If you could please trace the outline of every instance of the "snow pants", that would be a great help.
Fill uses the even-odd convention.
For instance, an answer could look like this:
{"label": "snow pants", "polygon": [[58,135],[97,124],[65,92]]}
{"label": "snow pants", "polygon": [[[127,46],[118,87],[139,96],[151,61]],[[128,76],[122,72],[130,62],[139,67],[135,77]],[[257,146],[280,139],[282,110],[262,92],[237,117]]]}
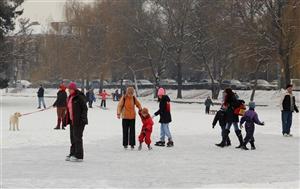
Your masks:
{"label": "snow pants", "polygon": [[150,129],[144,128],[143,127],[139,136],[139,142],[142,143],[145,141],[146,144],[149,145],[151,144],[151,140],[152,128]]}

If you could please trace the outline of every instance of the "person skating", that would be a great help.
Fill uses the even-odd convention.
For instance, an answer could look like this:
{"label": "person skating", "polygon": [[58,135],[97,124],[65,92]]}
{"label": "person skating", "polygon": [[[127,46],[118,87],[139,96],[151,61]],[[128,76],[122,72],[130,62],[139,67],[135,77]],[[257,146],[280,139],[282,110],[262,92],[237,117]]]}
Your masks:
{"label": "person skating", "polygon": [[249,141],[251,145],[251,150],[255,150],[256,148],[254,144],[255,140],[254,138],[255,124],[262,125],[263,127],[264,123],[265,122],[261,122],[258,117],[257,113],[255,111],[255,103],[253,102],[249,102],[249,110],[247,110],[242,118],[241,117],[240,125],[241,129],[243,126],[241,126],[245,123],[246,136],[245,136],[243,144],[241,148],[241,149],[246,150],[248,150],[247,146],[246,146]]}
{"label": "person skating", "polygon": [[208,114],[210,113],[210,106],[213,106],[213,103],[209,95],[207,98],[207,100],[206,98],[204,105],[205,103],[205,113]]}
{"label": "person skating", "polygon": [[84,128],[88,124],[88,120],[87,116],[88,110],[86,103],[86,98],[84,94],[80,91],[77,88],[76,83],[72,82],[71,82],[68,87],[69,91],[69,96],[67,100],[67,113],[65,117],[65,121],[66,125],[70,125],[70,142],[71,140],[70,154],[66,157],[66,161],[79,162],[83,161],[84,154],[83,145],[83,140],[82,140]]}
{"label": "person skating", "polygon": [[67,104],[67,97],[66,88],[62,83],[59,87],[59,91],[58,91],[56,100],[53,105],[53,107],[56,107],[57,111],[57,124],[55,128],[53,129],[60,129],[60,125],[62,124],[62,128],[63,130],[65,129],[65,125],[64,125],[63,121],[65,117],[66,108]]}
{"label": "person skating", "polygon": [[226,126],[224,132],[224,138],[223,136],[222,141],[219,145],[218,143],[217,146],[222,147],[226,146],[226,142],[228,137],[229,137],[230,129],[233,124],[234,128],[237,137],[239,141],[239,145],[235,148],[241,148],[243,141],[242,133],[238,125],[239,121],[239,118],[237,114],[235,114],[235,109],[239,107],[239,102],[241,101],[238,101],[236,96],[233,92],[231,88],[226,88],[223,93],[224,95],[224,101],[223,106],[226,111]]}
{"label": "person skating", "polygon": [[102,91],[99,95],[101,98],[101,106],[100,104],[101,108],[106,108],[106,102],[107,96],[110,96],[110,94],[108,94],[104,89],[103,92]]}
{"label": "person skating", "polygon": [[159,88],[157,95],[158,96],[159,104],[159,110],[156,112],[155,113],[153,117],[156,116],[160,115],[160,119],[159,122],[161,123],[160,132],[160,141],[156,142],[155,146],[165,146],[165,136],[169,137],[168,138],[167,148],[168,147],[173,147],[174,145],[174,144],[171,133],[169,127],[169,123],[173,120],[171,119],[170,104],[170,99],[168,95],[166,95],[165,91],[163,88]]}
{"label": "person skating", "polygon": [[152,147],[150,146],[151,142],[151,137],[153,124],[154,124],[152,119],[147,108],[143,108],[143,109],[139,111],[139,114],[143,124],[140,135],[139,136],[139,146],[138,150],[141,150],[142,148],[142,143],[145,141],[149,150],[152,150]]}
{"label": "person skating", "polygon": [[[219,122],[219,124],[221,128],[221,134],[222,138],[223,138],[225,134],[226,120],[226,113],[224,108],[222,106],[220,110],[219,109],[215,116],[212,124],[212,128],[214,128],[217,123]],[[231,146],[231,142],[229,136],[226,139],[225,147],[226,146]],[[220,145],[221,143],[217,144],[215,145]]]}
{"label": "person skating", "polygon": [[38,109],[41,109],[41,105],[43,105],[44,108],[46,108],[46,105],[44,99],[44,91],[45,91],[42,85],[40,85],[40,89],[39,87],[37,94],[38,100]]}
{"label": "person skating", "polygon": [[96,100],[95,95],[93,89],[89,89],[87,93],[86,92],[86,97],[88,102],[89,108],[92,108],[93,101],[94,103]]}
{"label": "person skating", "polygon": [[299,111],[297,105],[296,107],[296,102],[295,97],[292,92],[293,92],[293,85],[290,84],[286,86],[286,91],[283,95],[281,99],[280,108],[281,106],[281,110],[282,128],[282,132],[283,136],[287,137],[291,137],[292,135],[290,132],[290,131],[292,124],[292,115],[294,111],[298,113]]}
{"label": "person skating", "polygon": [[142,109],[141,105],[137,98],[134,95],[134,88],[132,87],[128,87],[124,96],[122,96],[119,102],[117,109],[117,117],[118,119],[122,118],[123,139],[123,145],[124,149],[128,149],[128,143],[131,147],[133,150],[136,144],[135,133],[135,122],[136,116],[135,107],[136,107],[140,110]]}

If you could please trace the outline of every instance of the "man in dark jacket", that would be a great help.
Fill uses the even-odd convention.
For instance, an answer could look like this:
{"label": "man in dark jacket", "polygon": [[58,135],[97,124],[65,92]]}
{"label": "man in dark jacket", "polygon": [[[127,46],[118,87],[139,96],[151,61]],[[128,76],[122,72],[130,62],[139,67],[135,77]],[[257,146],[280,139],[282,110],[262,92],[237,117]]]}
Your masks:
{"label": "man in dark jacket", "polygon": [[161,124],[161,129],[160,133],[161,137],[160,136],[160,141],[156,142],[155,146],[165,146],[165,136],[169,137],[168,138],[167,148],[168,147],[173,147],[174,145],[171,134],[169,128],[169,123],[173,120],[171,119],[170,106],[170,98],[165,94],[165,90],[162,88],[161,87],[158,91],[159,105],[159,110],[156,112],[155,112],[154,116],[156,116],[160,115],[160,119],[159,121]]}
{"label": "man in dark jacket", "polygon": [[292,125],[292,115],[294,111],[298,113],[299,111],[297,105],[296,107],[296,102],[295,97],[292,93],[293,89],[293,85],[290,84],[286,86],[286,91],[282,97],[281,100],[281,105],[282,117],[281,115],[282,121],[282,132],[283,136],[290,137],[293,135],[290,133],[290,129]]}
{"label": "man in dark jacket", "polygon": [[85,125],[88,124],[87,113],[88,109],[86,103],[86,98],[83,93],[78,90],[76,84],[73,82],[71,82],[68,87],[70,95],[69,96],[67,100],[67,108],[66,121],[66,125],[70,124],[70,137],[71,141],[70,154],[67,156],[66,161],[79,162],[83,161],[84,154],[83,149],[83,143],[82,138]]}
{"label": "man in dark jacket", "polygon": [[[53,129],[60,129],[60,126],[62,122],[63,124],[63,118],[64,120],[66,110],[67,102],[67,97],[66,88],[62,83],[59,87],[59,90],[57,94],[57,98],[53,105],[57,110],[57,124],[55,128]],[[66,125],[62,124],[62,128],[64,131]]]}
{"label": "man in dark jacket", "polygon": [[205,101],[205,103],[204,103],[206,108],[205,109],[205,113],[208,114],[209,114],[210,110],[210,106],[213,106],[213,103],[209,95]]}
{"label": "man in dark jacket", "polygon": [[38,109],[42,108],[41,107],[41,104],[43,104],[43,107],[46,108],[45,102],[44,99],[44,89],[41,84],[40,87],[37,93],[38,101]]}

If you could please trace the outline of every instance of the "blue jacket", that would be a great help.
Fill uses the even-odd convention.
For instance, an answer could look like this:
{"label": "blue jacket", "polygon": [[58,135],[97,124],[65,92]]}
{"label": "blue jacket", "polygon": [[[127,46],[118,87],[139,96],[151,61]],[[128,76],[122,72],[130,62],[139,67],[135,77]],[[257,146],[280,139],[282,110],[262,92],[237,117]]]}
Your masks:
{"label": "blue jacket", "polygon": [[258,115],[254,110],[255,109],[250,108],[250,109],[246,111],[243,117],[241,118],[240,123],[241,125],[245,123],[245,127],[254,127],[256,123],[257,124],[260,125],[265,125],[259,120]]}

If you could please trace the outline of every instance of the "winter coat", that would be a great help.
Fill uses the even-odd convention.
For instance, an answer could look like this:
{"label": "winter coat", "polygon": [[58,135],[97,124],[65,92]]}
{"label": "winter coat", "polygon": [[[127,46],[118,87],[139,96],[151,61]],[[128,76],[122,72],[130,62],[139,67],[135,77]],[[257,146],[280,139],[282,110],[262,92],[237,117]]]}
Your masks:
{"label": "winter coat", "polygon": [[66,107],[67,105],[67,92],[66,94],[65,90],[61,90],[59,91],[58,91],[56,100],[53,105],[53,106],[60,107]]}
{"label": "winter coat", "polygon": [[[72,124],[70,118],[70,111],[67,107],[67,113],[65,117],[65,123],[66,125],[70,124],[71,122],[72,126],[76,127],[80,127],[88,124],[88,120],[87,115],[88,109],[86,103],[86,98],[84,94],[78,90],[76,90],[72,100],[72,108],[73,116]],[[71,96],[69,96],[67,100],[68,101],[70,100]]]}
{"label": "winter coat", "polygon": [[209,106],[213,105],[213,103],[211,99],[206,99],[204,104],[205,104],[206,107],[211,107]]}
{"label": "winter coat", "polygon": [[226,117],[227,123],[239,122],[239,120],[238,115],[234,114],[234,109],[238,107],[239,103],[235,95],[231,96],[225,96],[224,107],[226,107]]}
{"label": "winter coat", "polygon": [[295,96],[294,96],[291,94],[287,92],[282,96],[281,101],[281,111],[286,111],[295,112],[293,111],[299,112],[298,107],[297,108],[296,103]]}
{"label": "winter coat", "polygon": [[222,127],[225,127],[226,125],[226,112],[223,110],[219,110],[216,114],[214,118],[213,122],[212,124],[214,128],[218,121],[220,123],[218,124]]}
{"label": "winter coat", "polygon": [[96,100],[95,96],[93,92],[88,92],[87,91],[86,96],[87,101],[91,102]]}
{"label": "winter coat", "polygon": [[140,111],[139,110],[139,114],[142,122],[143,123],[142,130],[145,130],[152,131],[152,126],[153,128],[154,123],[150,115],[146,116],[148,117],[143,117]]}
{"label": "winter coat", "polygon": [[100,96],[102,100],[106,100],[107,98],[108,95],[109,97],[109,94],[105,92],[102,92],[98,95]]}
{"label": "winter coat", "polygon": [[135,105],[138,109],[140,109],[142,108],[140,103],[136,97],[134,96],[129,96],[125,95],[124,97],[123,95],[119,102],[117,109],[117,114],[120,115],[121,115],[122,119],[135,119],[136,117]]}
{"label": "winter coat", "polygon": [[240,124],[244,124],[245,122],[245,128],[253,127],[256,125],[254,124],[263,125],[263,123],[258,119],[258,115],[257,114],[254,110],[255,109],[250,108],[250,109],[246,111],[244,115],[241,119]]}
{"label": "winter coat", "polygon": [[161,99],[159,101],[159,109],[156,113],[155,111],[155,116],[160,115],[160,118],[159,122],[162,123],[170,123],[172,121],[171,116],[170,110],[169,112],[167,109],[167,104],[170,103],[170,99],[167,95],[163,95]]}
{"label": "winter coat", "polygon": [[37,96],[40,97],[44,97],[44,88],[42,87],[40,87],[37,93]]}

